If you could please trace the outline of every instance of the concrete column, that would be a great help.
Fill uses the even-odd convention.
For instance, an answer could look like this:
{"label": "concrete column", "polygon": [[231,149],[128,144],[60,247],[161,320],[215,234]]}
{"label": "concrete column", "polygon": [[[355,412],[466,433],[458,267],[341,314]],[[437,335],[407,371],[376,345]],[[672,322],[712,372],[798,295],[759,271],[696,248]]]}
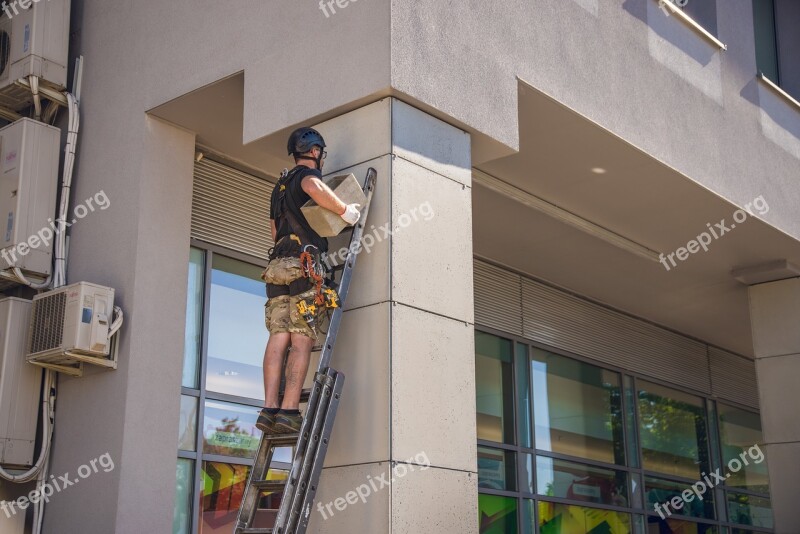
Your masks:
{"label": "concrete column", "polygon": [[[477,532],[477,463],[475,417],[470,135],[395,99],[385,99],[318,125],[329,146],[325,174],[354,173],[362,183],[368,166],[378,169],[378,182],[366,230],[365,248],[360,255],[332,365],[346,374],[345,387],[309,531],[315,533],[366,532],[374,533]],[[332,240],[331,249],[344,245]]]}
{"label": "concrete column", "polygon": [[749,288],[750,307],[763,431],[769,472],[772,504],[775,521],[775,533],[788,534],[795,532],[800,524],[800,509],[797,505],[797,497],[800,493],[800,429],[800,390],[797,386],[797,381],[800,376],[800,277],[756,285]]}
{"label": "concrete column", "polygon": [[[57,477],[66,474],[77,483],[55,494],[46,509],[43,533],[131,534],[171,532],[177,456],[176,449],[185,322],[186,282],[188,268],[193,162],[195,139],[192,133],[140,113],[111,124],[100,121],[82,137],[74,199],[79,203],[102,189],[110,201],[108,209],[90,215],[73,226],[68,273],[71,282],[84,280],[116,288],[116,301],[124,310],[118,370],[109,371],[87,366],[83,379],[60,376],[51,471]],[[106,453],[113,462],[113,469],[103,469],[77,482],[79,467]],[[86,112],[92,120],[99,111],[97,105]],[[131,137],[120,141],[115,135]]]}

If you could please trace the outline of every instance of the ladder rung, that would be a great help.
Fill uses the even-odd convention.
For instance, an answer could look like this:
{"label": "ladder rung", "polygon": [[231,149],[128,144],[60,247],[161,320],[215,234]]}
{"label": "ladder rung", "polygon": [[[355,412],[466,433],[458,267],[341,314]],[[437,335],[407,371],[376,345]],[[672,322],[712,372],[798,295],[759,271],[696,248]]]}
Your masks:
{"label": "ladder rung", "polygon": [[266,480],[262,481],[253,481],[252,485],[257,488],[261,491],[268,492],[280,492],[284,490],[286,486],[286,481]]}
{"label": "ladder rung", "polygon": [[291,434],[270,434],[265,436],[265,439],[268,439],[272,445],[277,446],[290,446],[296,444],[300,433],[293,433]]}
{"label": "ladder rung", "polygon": [[246,528],[240,531],[244,534],[272,534],[274,530],[273,528]]}

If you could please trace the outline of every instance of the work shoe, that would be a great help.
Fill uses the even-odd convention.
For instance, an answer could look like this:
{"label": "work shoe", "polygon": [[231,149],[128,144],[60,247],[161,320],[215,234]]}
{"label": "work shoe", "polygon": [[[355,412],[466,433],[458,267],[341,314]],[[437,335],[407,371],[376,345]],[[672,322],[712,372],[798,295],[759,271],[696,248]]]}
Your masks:
{"label": "work shoe", "polygon": [[282,411],[281,410],[275,417],[275,422],[273,426],[273,432],[277,434],[286,434],[299,433],[303,420],[303,416],[299,411],[293,412]]}
{"label": "work shoe", "polygon": [[275,428],[276,418],[279,410],[275,409],[263,408],[260,412],[255,426],[264,433],[269,434],[275,433]]}

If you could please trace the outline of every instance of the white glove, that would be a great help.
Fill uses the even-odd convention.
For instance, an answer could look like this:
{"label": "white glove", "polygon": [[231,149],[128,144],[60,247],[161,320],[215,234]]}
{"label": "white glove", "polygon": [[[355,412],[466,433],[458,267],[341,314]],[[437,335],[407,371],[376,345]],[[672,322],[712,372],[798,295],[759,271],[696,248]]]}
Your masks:
{"label": "white glove", "polygon": [[360,204],[355,203],[346,205],[346,209],[344,213],[340,215],[342,219],[350,225],[356,224],[360,218],[360,213],[358,210]]}

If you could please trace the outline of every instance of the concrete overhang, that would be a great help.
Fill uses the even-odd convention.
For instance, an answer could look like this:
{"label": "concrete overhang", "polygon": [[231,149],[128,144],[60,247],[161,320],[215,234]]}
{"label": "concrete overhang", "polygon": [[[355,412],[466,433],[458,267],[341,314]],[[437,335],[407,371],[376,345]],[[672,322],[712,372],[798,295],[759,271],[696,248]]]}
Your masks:
{"label": "concrete overhang", "polygon": [[720,222],[731,229],[682,261],[673,255],[676,265],[667,270],[663,264],[610,243],[605,239],[530,207],[512,195],[499,193],[476,179],[473,188],[474,250],[476,255],[705,342],[751,357],[753,351],[746,285],[736,280],[734,271],[759,265],[800,264],[800,242],[757,217],[768,210],[769,198],[757,199],[744,223],[735,223],[733,214],[740,208],[535,88],[520,82],[519,101],[520,153],[476,166],[476,177],[484,173],[562,209],[579,218],[625,238],[635,245],[668,255],[713,228],[720,235]]}

